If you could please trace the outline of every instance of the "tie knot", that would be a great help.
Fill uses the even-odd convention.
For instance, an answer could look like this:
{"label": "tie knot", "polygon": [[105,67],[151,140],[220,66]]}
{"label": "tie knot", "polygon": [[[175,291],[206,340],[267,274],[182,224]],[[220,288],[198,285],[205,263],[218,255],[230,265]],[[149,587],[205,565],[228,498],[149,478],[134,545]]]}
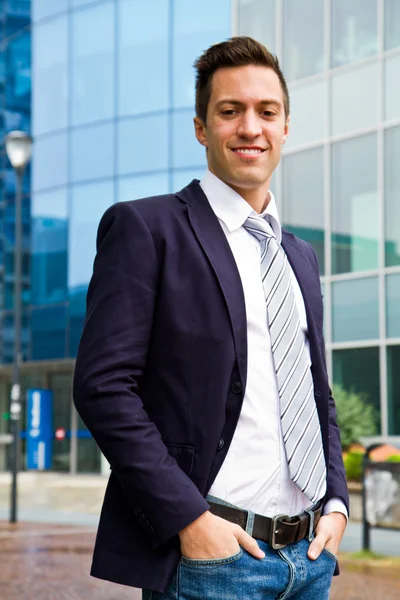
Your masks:
{"label": "tie knot", "polygon": [[243,226],[249,233],[256,237],[259,241],[268,238],[275,238],[275,235],[271,226],[266,219],[260,216],[249,216],[246,220]]}

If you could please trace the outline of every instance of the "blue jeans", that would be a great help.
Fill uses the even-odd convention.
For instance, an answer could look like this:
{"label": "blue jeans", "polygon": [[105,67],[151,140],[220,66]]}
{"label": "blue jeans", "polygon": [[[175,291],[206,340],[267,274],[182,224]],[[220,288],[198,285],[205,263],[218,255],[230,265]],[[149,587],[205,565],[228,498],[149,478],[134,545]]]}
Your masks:
{"label": "blue jeans", "polygon": [[[287,598],[294,600],[328,600],[331,583],[336,564],[336,557],[325,549],[315,561],[308,559],[307,553],[310,542],[308,538],[279,550],[273,550],[268,543],[258,540],[258,545],[266,553],[262,560],[255,558],[242,548],[236,555],[227,558],[208,560],[195,560],[182,557],[172,578],[164,593],[147,590],[143,590],[142,600],[283,600]],[[251,534],[255,514],[249,513],[247,531]]]}

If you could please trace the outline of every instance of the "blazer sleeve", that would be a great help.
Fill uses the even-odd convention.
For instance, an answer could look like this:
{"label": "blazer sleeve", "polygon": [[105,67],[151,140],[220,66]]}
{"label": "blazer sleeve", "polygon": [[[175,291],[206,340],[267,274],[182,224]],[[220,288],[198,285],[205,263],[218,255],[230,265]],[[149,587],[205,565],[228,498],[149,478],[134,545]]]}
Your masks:
{"label": "blazer sleeve", "polygon": [[[340,432],[337,422],[337,416],[336,407],[331,388],[329,388],[329,459],[327,485],[327,489],[324,501],[325,505],[331,498],[338,498],[342,500],[347,510],[347,514],[349,514],[349,497],[345,471],[343,460]],[[321,352],[325,370],[327,372],[325,353],[325,344],[322,330],[321,332],[322,348]],[[317,257],[313,248],[309,244],[312,254],[319,282],[319,266]]]}
{"label": "blazer sleeve", "polygon": [[86,319],[77,355],[73,386],[73,397],[76,408],[114,472],[134,513],[139,509],[149,524],[149,536],[154,547],[164,543],[210,508],[208,504],[190,479],[179,467],[174,458],[170,456],[157,428],[147,415],[140,397],[138,384],[146,366],[146,356],[150,341],[156,298],[159,265],[152,236],[144,220],[132,203],[118,203],[107,210],[99,225],[93,274],[88,289]]}

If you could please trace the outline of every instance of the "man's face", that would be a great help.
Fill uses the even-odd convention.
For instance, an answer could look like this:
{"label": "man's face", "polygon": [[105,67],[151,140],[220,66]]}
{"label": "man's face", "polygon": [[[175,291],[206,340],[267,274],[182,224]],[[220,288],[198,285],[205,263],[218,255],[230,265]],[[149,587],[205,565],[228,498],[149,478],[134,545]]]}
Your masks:
{"label": "man's face", "polygon": [[207,148],[208,167],[217,177],[238,191],[253,190],[259,188],[268,189],[271,176],[280,159],[282,146],[287,138],[289,119],[285,119],[283,93],[278,76],[271,68],[260,66],[250,65],[246,66],[219,69],[213,75],[211,96],[208,106],[206,126],[198,117],[194,118],[196,135],[199,142]]}

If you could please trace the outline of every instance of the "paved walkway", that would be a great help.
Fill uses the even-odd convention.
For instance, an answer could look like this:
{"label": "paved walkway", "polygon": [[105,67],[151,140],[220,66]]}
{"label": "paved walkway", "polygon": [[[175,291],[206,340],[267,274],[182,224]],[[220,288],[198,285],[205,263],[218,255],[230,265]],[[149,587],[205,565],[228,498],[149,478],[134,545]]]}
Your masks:
{"label": "paved walkway", "polygon": [[[3,520],[0,524],[0,600],[141,600],[141,591],[95,579],[89,576],[91,557],[96,528],[38,523],[20,523],[13,526]],[[386,571],[379,574],[366,572],[352,572],[345,563],[342,567],[342,575],[334,580],[330,600],[397,600],[400,596],[400,578],[398,574]]]}

